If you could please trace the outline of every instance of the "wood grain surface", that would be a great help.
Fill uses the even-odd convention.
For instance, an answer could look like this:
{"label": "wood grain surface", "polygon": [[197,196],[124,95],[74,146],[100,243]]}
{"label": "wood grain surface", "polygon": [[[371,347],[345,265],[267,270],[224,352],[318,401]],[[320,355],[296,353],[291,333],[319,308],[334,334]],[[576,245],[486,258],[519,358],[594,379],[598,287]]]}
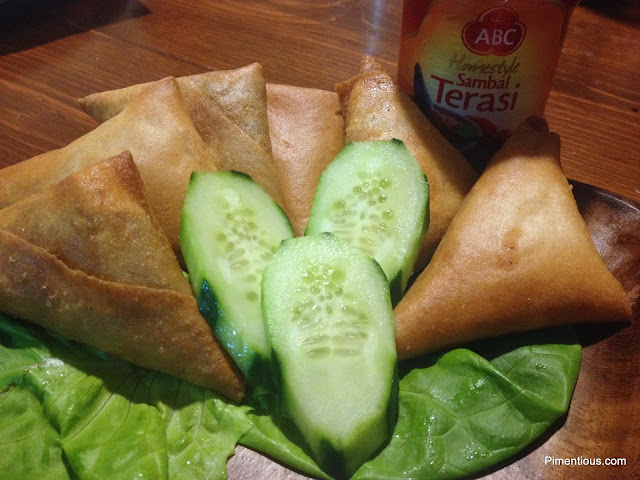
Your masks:
{"label": "wood grain surface", "polygon": [[[263,65],[267,81],[328,89],[354,74],[363,53],[377,55],[393,73],[396,67],[402,6],[401,0],[319,1],[273,0],[252,2],[224,0],[209,2],[169,0],[83,0],[10,0],[0,16],[0,168],[66,144],[95,126],[77,107],[76,99],[93,92],[165,77],[197,73],[212,69],[236,68],[256,61]],[[637,1],[591,2],[576,9],[570,24],[546,114],[552,128],[563,136],[563,166],[568,177],[640,201],[640,57]]]}
{"label": "wood grain surface", "polygon": [[[254,1],[120,0],[10,0],[0,3],[0,168],[67,144],[96,126],[79,108],[76,99],[90,93],[156,79],[238,67],[257,61],[263,65],[267,81],[333,90],[334,84],[355,74],[362,54],[375,54],[394,74],[397,60],[402,4],[399,0]],[[568,177],[577,181],[576,196],[603,257],[633,296],[640,294],[640,214],[636,202],[640,200],[640,7],[636,1],[586,1],[574,11],[546,112],[551,128],[562,135],[562,163]],[[640,328],[637,322],[629,327],[579,329],[585,346],[583,365],[569,415],[521,456],[485,474],[492,479],[523,478],[557,479],[564,478],[640,478]],[[244,448],[230,463],[230,479],[300,478],[279,466],[265,467],[268,461]],[[559,457],[626,457],[627,467],[545,467],[544,455]],[[634,316],[639,316],[637,300]]]}

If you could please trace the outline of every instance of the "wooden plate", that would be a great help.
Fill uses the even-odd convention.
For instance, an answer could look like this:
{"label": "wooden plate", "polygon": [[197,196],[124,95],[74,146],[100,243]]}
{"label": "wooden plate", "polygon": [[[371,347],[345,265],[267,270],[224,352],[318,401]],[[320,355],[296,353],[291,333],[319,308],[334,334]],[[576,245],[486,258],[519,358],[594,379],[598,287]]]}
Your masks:
{"label": "wooden plate", "polygon": [[[633,301],[633,324],[576,327],[584,349],[580,374],[568,414],[557,422],[539,439],[518,455],[488,471],[482,472],[473,478],[487,480],[536,479],[640,479],[640,326],[640,233],[640,204],[602,190],[572,181],[576,200],[598,250],[608,267],[623,285]],[[238,445],[235,456],[228,461],[229,480],[301,480],[309,478],[292,471],[249,449]],[[614,459],[619,465],[590,465],[599,460],[602,464],[608,459]]]}

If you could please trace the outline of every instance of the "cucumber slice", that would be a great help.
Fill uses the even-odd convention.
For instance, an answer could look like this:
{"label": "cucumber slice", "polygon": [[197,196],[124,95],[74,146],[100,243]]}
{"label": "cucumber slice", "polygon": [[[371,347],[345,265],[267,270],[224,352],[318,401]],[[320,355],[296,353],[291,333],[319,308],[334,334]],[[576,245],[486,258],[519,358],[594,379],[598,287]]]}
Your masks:
{"label": "cucumber slice", "polygon": [[395,324],[386,277],[377,263],[355,246],[329,233],[283,241],[263,274],[263,311],[267,335],[271,345],[274,376],[280,389],[282,409],[298,428],[319,465],[332,475],[338,477],[349,476],[385,444],[390,437],[396,420],[398,388],[395,341]]}
{"label": "cucumber slice", "polygon": [[281,241],[293,237],[291,224],[282,210],[257,183],[245,174],[229,171],[215,172],[196,172],[192,174],[184,203],[179,241],[189,275],[189,279],[199,304],[200,310],[211,326],[216,336],[245,375],[249,384],[256,384],[268,366],[270,355],[264,329],[261,306],[261,280],[264,269]]}
{"label": "cucumber slice", "polygon": [[315,194],[305,234],[331,232],[359,247],[379,263],[388,279],[394,304],[399,301],[413,272],[414,265],[429,223],[429,187],[427,179],[418,163],[402,141],[394,139],[385,141],[352,142],[344,147],[321,175]]}

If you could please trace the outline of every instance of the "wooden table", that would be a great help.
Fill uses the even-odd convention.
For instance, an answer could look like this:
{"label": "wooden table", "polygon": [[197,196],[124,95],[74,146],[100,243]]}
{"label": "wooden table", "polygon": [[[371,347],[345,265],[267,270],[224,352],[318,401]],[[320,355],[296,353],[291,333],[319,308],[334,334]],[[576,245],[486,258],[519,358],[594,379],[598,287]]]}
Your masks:
{"label": "wooden table", "polygon": [[[89,93],[172,75],[176,76],[216,69],[235,68],[256,61],[264,65],[266,81],[329,89],[355,73],[362,54],[375,54],[395,73],[402,5],[401,0],[321,1],[271,1],[249,2],[224,0],[215,2],[110,0],[61,1],[10,0],[10,4],[26,3],[34,9],[13,8],[14,13],[1,15],[0,50],[0,168],[66,144],[95,126],[78,108],[75,99]],[[640,201],[640,50],[640,7],[628,6],[608,13],[583,7],[577,8],[571,22],[546,113],[552,128],[563,136],[563,166],[568,177]]]}
{"label": "wooden table", "polygon": [[[77,106],[76,99],[90,93],[165,77],[192,74],[212,69],[236,68],[257,61],[263,65],[267,81],[328,89],[356,72],[362,54],[375,54],[395,74],[403,2],[399,0],[321,1],[274,0],[249,2],[226,0],[203,2],[182,0],[40,1],[0,1],[0,168],[67,144],[96,126]],[[632,2],[592,2],[577,8],[572,19],[546,113],[552,129],[560,133],[563,140],[562,164],[568,177],[640,202],[640,8]],[[584,364],[576,395],[567,423],[584,434],[579,436],[552,435],[530,449],[529,455],[493,472],[491,478],[632,478],[638,471],[640,425],[640,338],[637,324],[620,333],[595,336],[598,341],[586,348]],[[617,470],[544,467],[541,456],[550,449],[557,456],[568,454],[589,457],[626,457],[631,466]],[[594,418],[583,428],[575,421],[581,418]],[[636,236],[630,247],[640,248]]]}

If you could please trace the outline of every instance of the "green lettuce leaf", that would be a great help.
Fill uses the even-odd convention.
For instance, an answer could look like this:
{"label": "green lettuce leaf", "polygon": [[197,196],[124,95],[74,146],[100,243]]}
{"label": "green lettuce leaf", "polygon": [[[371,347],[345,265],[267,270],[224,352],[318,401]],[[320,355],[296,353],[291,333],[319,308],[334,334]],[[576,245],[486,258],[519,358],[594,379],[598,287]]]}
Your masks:
{"label": "green lettuce leaf", "polygon": [[577,379],[581,357],[581,348],[572,330],[566,329],[542,331],[491,340],[463,349],[457,349],[431,359],[431,366],[424,368],[412,368],[415,364],[403,366],[407,372],[400,382],[399,418],[390,443],[378,456],[361,467],[354,478],[384,480],[414,478],[449,479],[466,476],[492,466],[514,455],[540,436],[547,428],[567,411]]}
{"label": "green lettuce leaf", "polygon": [[[125,478],[175,479],[223,479],[227,477],[226,463],[238,443],[262,452],[284,464],[315,477],[328,478],[312,461],[295,430],[275,415],[262,414],[249,405],[233,405],[210,391],[157,372],[142,369],[28,324],[0,315],[0,478],[41,479],[102,479]],[[567,411],[579,369],[581,350],[570,329],[561,329],[496,339],[402,365],[399,419],[389,445],[357,472],[355,479],[455,478],[490,467],[520,451]]]}
{"label": "green lettuce leaf", "polygon": [[132,478],[164,479],[169,478],[193,478],[226,479],[226,460],[233,454],[237,441],[251,426],[245,411],[249,408],[230,405],[211,392],[162,374],[139,368],[13,320],[0,318],[1,345],[0,360],[0,479],[19,472],[18,478],[62,478],[95,479]]}
{"label": "green lettuce leaf", "polygon": [[264,415],[254,410],[249,413],[252,426],[237,442],[256,451],[262,452],[297,471],[304,472],[311,477],[328,479],[332,478],[319,468],[304,448],[304,444],[301,435],[293,428],[284,421],[273,415]]}

